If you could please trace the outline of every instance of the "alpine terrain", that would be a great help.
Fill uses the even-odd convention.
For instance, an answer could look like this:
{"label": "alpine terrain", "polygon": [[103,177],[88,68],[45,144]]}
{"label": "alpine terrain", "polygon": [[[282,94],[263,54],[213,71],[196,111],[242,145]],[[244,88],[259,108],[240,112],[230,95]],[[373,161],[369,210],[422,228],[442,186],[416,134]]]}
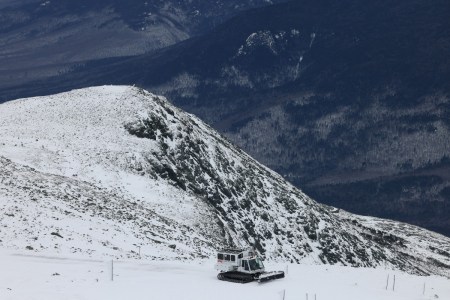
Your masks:
{"label": "alpine terrain", "polygon": [[[23,81],[24,75],[11,70],[27,61],[21,56],[6,56],[5,70],[0,95],[4,100],[28,96],[45,95],[81,87],[105,84],[134,84],[165,96],[178,106],[197,115],[255,158],[321,202],[356,213],[393,219],[414,224],[450,236],[450,86],[450,6],[448,0],[357,1],[302,0],[287,2],[244,11],[214,28],[202,31],[173,30],[170,42],[140,45],[131,57],[93,56],[104,52],[87,47],[91,56],[82,58],[85,62],[49,79]],[[133,34],[118,30],[112,21],[82,35],[88,37],[112,26],[115,32],[110,39],[99,38],[99,45],[110,45],[106,41],[126,41],[127,49]],[[70,55],[62,56],[65,62],[85,54],[77,48],[69,47]],[[25,53],[10,43],[3,43],[5,52]],[[32,51],[50,59],[62,57],[51,52]],[[138,35],[151,35],[154,27],[149,26]],[[155,51],[149,49],[160,44],[172,45]],[[129,10],[115,6],[114,15]],[[120,52],[121,47],[112,47],[118,54],[125,55],[131,51]],[[72,39],[55,39],[68,46]],[[134,28],[140,28],[139,20]]]}
{"label": "alpine terrain", "polygon": [[450,239],[418,227],[397,222],[355,215],[314,201],[274,172],[259,163],[197,118],[173,106],[164,98],[132,86],[103,86],[77,90],[51,96],[16,100],[0,104],[0,211],[0,247],[49,255],[79,255],[97,258],[103,257],[189,260],[214,256],[216,248],[226,246],[254,246],[268,261],[319,264],[335,264],[359,267],[383,266],[421,275],[432,274],[450,277]]}

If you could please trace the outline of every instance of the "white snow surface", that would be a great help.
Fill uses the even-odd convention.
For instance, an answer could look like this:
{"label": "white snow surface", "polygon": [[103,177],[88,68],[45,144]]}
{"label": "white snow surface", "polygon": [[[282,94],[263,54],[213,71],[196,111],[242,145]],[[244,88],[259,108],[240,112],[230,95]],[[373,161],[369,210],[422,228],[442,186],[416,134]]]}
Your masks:
{"label": "white snow surface", "polygon": [[266,269],[287,271],[286,278],[262,283],[254,282],[243,284],[219,281],[213,268],[214,260],[194,260],[185,262],[175,261],[114,260],[113,274],[111,274],[111,261],[93,260],[72,257],[27,255],[23,253],[0,251],[0,299],[7,300],[97,300],[104,299],[113,300],[118,299],[191,300],[227,300],[231,299],[286,300],[311,299],[326,300],[446,300],[450,299],[450,280],[442,277],[432,276],[417,276],[395,271],[381,269],[355,268],[341,266],[282,264],[266,264]]}
{"label": "white snow surface", "polygon": [[[154,144],[130,135],[125,131],[124,124],[153,110],[155,102],[145,101],[132,92],[134,88],[123,86],[106,86],[79,90],[52,96],[12,101],[0,106],[0,160],[9,165],[11,174],[16,178],[9,178],[14,184],[2,179],[2,184],[15,185],[18,190],[6,192],[4,187],[0,193],[0,206],[6,215],[0,217],[0,223],[4,228],[0,233],[0,245],[22,249],[29,245],[36,251],[50,248],[59,253],[87,252],[95,257],[115,253],[119,256],[135,254],[136,246],[142,243],[143,235],[153,241],[162,241],[162,245],[154,242],[147,254],[158,257],[183,257],[183,253],[190,253],[194,250],[176,240],[196,239],[205,240],[201,232],[193,233],[191,227],[215,227],[201,221],[213,218],[208,207],[196,197],[157,180],[149,180],[130,171],[128,165],[140,160],[140,155],[156,150]],[[132,217],[143,218],[152,213],[152,218],[143,220],[158,229],[150,234],[137,228],[136,224],[120,224],[94,211],[90,211],[87,218],[79,208],[88,209],[93,202],[99,202],[99,197],[103,199],[103,207],[108,210],[112,204],[131,206]],[[79,202],[74,205],[60,200],[68,197]],[[167,250],[168,245],[179,245],[177,252]],[[38,188],[54,190],[44,192],[44,197],[40,197]],[[59,231],[63,238],[49,234]],[[160,237],[166,229],[171,233]],[[186,237],[186,230],[191,232],[192,236]],[[84,197],[87,204],[80,205]],[[180,228],[183,224],[190,228]],[[28,193],[36,189],[36,193]]]}
{"label": "white snow surface", "polygon": [[[73,281],[98,287],[92,280],[84,281],[81,266],[93,263],[92,259],[136,259],[140,256],[149,266],[136,261],[130,264],[123,287],[137,285],[132,278],[144,285],[147,268],[153,270],[153,261],[166,260],[176,265],[161,273],[179,272],[189,281],[189,274],[214,277],[208,267],[185,265],[173,260],[191,261],[213,257],[218,247],[255,245],[270,262],[295,262],[305,264],[330,264],[401,269],[415,274],[435,274],[450,277],[450,240],[444,236],[402,223],[352,215],[317,203],[288,183],[279,175],[258,163],[195,117],[172,106],[163,98],[131,86],[104,86],[77,90],[51,96],[15,100],[0,105],[0,248],[29,253],[30,257],[11,255],[5,256],[19,264],[36,264],[36,269],[52,260],[33,256],[38,254],[57,258],[57,264],[72,266],[79,277]],[[54,285],[49,293],[64,289],[70,280],[57,276],[49,279]],[[75,263],[60,257],[81,257],[79,270]],[[74,287],[83,299],[90,299],[83,289]],[[167,285],[161,283],[157,289]]]}

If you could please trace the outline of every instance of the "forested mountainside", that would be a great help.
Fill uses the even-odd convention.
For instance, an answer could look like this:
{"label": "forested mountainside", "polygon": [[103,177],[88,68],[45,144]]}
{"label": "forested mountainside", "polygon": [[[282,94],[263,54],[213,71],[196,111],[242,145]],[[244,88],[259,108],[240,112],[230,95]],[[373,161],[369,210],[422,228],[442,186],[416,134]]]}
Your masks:
{"label": "forested mountainside", "polygon": [[146,53],[175,44],[190,37],[205,33],[215,26],[244,10],[269,4],[264,0],[228,1],[208,1],[194,0],[172,1],[139,0],[123,1],[118,0],[78,1],[64,0],[52,1],[20,0],[18,1],[3,1],[0,5],[0,91],[15,86],[32,86],[34,81],[69,73],[82,66],[88,61],[116,57],[128,57]]}

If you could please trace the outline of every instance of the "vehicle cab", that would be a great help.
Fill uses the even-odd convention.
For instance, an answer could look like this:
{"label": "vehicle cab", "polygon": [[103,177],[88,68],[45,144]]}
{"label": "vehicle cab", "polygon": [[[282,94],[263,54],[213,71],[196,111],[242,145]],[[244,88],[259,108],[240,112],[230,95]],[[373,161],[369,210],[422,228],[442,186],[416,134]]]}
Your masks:
{"label": "vehicle cab", "polygon": [[264,272],[264,266],[262,260],[256,254],[253,250],[233,249],[223,249],[218,251],[217,258],[217,262],[215,266],[216,270],[223,272],[230,272],[234,271],[251,274],[256,274]]}

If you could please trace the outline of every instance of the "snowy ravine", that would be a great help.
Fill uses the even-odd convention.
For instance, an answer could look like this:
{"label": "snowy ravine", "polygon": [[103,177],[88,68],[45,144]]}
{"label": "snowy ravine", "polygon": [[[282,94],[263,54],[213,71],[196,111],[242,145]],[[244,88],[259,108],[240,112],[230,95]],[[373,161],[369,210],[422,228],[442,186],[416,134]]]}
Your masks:
{"label": "snowy ravine", "polygon": [[174,107],[163,98],[134,87],[120,86],[105,86],[77,90],[52,96],[15,100],[0,105],[0,247],[24,251],[64,255],[76,254],[91,257],[137,258],[139,254],[146,259],[189,259],[211,257],[217,248],[223,246],[254,246],[268,261],[319,264],[335,264],[372,267],[381,266],[403,270],[415,274],[434,274],[450,277],[450,239],[420,228],[396,222],[353,215],[315,202],[274,172],[261,165],[197,118]]}

